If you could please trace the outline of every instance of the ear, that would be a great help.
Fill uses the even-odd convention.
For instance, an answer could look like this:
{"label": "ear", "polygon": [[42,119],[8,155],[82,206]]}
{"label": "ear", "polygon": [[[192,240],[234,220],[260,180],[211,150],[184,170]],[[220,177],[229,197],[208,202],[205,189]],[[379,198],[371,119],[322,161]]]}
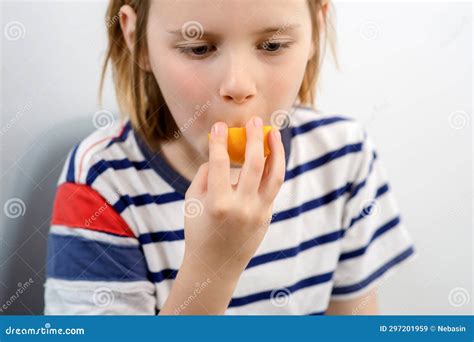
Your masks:
{"label": "ear", "polygon": [[[132,54],[134,49],[134,43],[136,35],[135,33],[136,27],[137,16],[134,10],[131,6],[127,5],[123,5],[119,10],[120,24],[124,39],[128,48],[130,53]],[[143,60],[144,56],[140,56],[138,65],[139,64],[140,68],[146,71],[150,71],[149,65],[147,59]]]}
{"label": "ear", "polygon": [[124,5],[119,9],[120,24],[124,39],[127,45],[130,52],[133,52],[133,48],[135,35],[136,19],[136,14],[132,7],[128,5]]}

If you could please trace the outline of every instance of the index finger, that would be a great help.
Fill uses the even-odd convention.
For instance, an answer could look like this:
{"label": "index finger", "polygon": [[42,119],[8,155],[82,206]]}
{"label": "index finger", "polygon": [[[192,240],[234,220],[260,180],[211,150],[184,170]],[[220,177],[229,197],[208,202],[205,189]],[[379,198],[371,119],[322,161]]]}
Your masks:
{"label": "index finger", "polygon": [[212,127],[209,143],[209,161],[208,184],[208,193],[215,194],[227,191],[231,189],[230,178],[230,159],[227,150],[227,125],[222,122],[218,122]]}

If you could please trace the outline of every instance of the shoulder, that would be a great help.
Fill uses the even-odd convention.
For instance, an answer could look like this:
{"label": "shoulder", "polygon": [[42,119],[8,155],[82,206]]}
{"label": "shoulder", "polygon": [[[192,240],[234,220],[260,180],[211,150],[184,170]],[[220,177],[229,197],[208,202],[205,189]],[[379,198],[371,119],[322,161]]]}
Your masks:
{"label": "shoulder", "polygon": [[345,114],[326,112],[312,108],[298,106],[300,107],[293,107],[293,112],[291,116],[290,124],[292,141],[291,148],[300,149],[299,153],[293,156],[307,160],[312,158],[328,156],[334,157],[347,154],[356,155],[361,154],[367,144],[368,140],[367,132],[363,124],[353,117]]}
{"label": "shoulder", "polygon": [[365,139],[366,133],[364,126],[356,119],[350,115],[338,113],[332,113],[305,106],[294,106],[291,115],[290,123],[292,130],[292,136],[297,137],[301,140],[306,140],[317,139],[319,143],[342,143]]}
{"label": "shoulder", "polygon": [[[103,232],[132,237],[136,235],[136,232],[132,232],[129,223],[123,220],[115,208],[117,202],[121,200],[121,194],[116,177],[100,177],[111,167],[120,167],[120,163],[128,163],[136,157],[135,143],[130,121],[126,119],[117,120],[103,128],[98,128],[72,147],[67,157],[58,181],[52,216],[52,224],[70,227],[84,227]],[[95,182],[99,177],[100,181]]]}
{"label": "shoulder", "polygon": [[132,129],[130,121],[127,118],[115,121],[106,127],[96,129],[87,136],[72,147],[66,159],[63,170],[58,182],[58,185],[65,182],[84,184],[91,185],[100,169],[104,167],[103,162],[106,161],[116,160],[133,159],[134,143],[130,133]]}

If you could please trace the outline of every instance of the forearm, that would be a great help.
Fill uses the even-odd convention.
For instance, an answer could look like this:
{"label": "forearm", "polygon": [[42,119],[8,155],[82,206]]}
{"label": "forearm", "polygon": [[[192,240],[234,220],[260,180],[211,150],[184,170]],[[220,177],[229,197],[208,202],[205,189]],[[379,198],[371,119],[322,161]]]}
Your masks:
{"label": "forearm", "polygon": [[163,307],[160,311],[159,315],[223,315],[228,306],[241,273],[240,269],[235,271],[233,267],[223,267],[225,272],[214,273],[209,266],[200,261],[196,258],[190,258],[185,260],[180,268],[169,295]]}

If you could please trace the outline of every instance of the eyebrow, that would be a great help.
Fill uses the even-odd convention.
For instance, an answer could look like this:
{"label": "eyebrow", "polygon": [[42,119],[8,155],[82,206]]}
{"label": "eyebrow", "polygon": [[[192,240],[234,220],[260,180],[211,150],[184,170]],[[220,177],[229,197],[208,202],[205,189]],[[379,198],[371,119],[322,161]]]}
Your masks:
{"label": "eyebrow", "polygon": [[[281,32],[282,33],[289,31],[295,30],[301,26],[300,24],[284,24],[284,25],[268,27],[254,32],[253,31],[252,35],[258,35]],[[219,34],[209,31],[204,30],[202,34],[202,38],[219,38]],[[177,29],[175,30],[168,30],[167,32],[174,35],[181,36],[182,34],[182,29]]]}

